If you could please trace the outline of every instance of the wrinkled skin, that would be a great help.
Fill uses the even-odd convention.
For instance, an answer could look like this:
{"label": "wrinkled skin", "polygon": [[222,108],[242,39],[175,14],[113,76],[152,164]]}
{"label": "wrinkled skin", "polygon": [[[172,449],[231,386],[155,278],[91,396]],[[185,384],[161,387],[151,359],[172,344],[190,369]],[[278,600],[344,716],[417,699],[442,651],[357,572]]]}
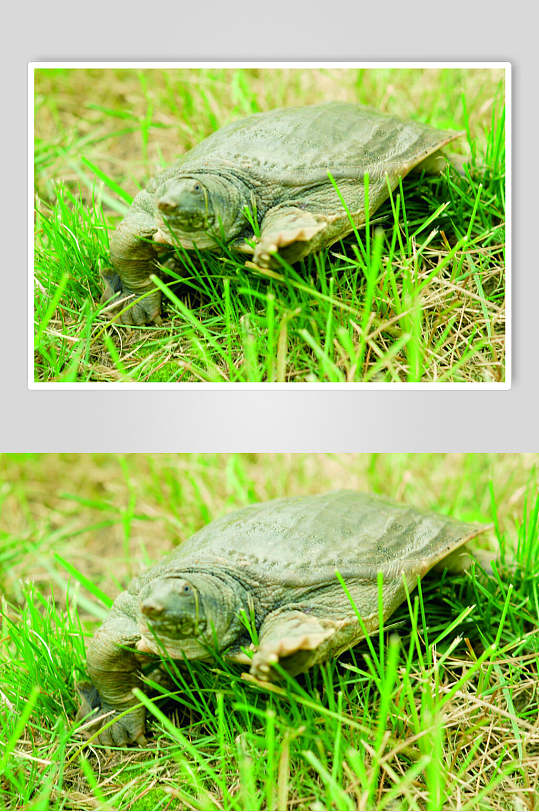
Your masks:
{"label": "wrinkled skin", "polygon": [[[87,647],[88,670],[92,683],[80,686],[82,717],[94,709],[94,717],[113,711],[111,726],[94,718],[90,733],[105,727],[97,737],[102,744],[144,743],[144,709],[139,707],[132,691],[141,685],[141,668],[158,663],[165,653],[175,660],[211,660],[215,651],[232,661],[247,664],[254,679],[265,681],[277,680],[276,664],[294,676],[356,644],[364,635],[355,610],[362,615],[367,634],[378,628],[378,572],[383,574],[384,618],[388,618],[427,571],[441,563],[460,570],[470,561],[462,552],[462,545],[485,529],[433,513],[427,513],[366,494],[342,491],[256,504],[216,520],[199,531],[156,566],[136,578],[116,600],[109,615]],[[253,646],[244,619],[254,623],[258,645]],[[356,610],[334,574],[337,569],[345,580]]]}
{"label": "wrinkled skin", "polygon": [[[134,199],[132,207],[111,238],[111,254],[116,284],[105,286],[103,300],[125,300],[119,320],[132,326],[160,321],[160,292],[155,290],[149,275],[157,273],[160,260],[177,245],[186,250],[218,250],[226,243],[231,249],[252,256],[251,264],[263,270],[280,265],[279,258],[290,265],[342,238],[365,221],[365,174],[369,175],[369,209],[371,216],[405,175],[414,170],[441,172],[447,165],[447,159],[438,151],[461,134],[402,120],[351,104],[336,102],[300,108],[289,108],[253,115],[219,129],[186,154],[178,163],[159,174]],[[245,210],[256,220],[259,236],[255,236]],[[337,192],[327,173],[339,187]]]}

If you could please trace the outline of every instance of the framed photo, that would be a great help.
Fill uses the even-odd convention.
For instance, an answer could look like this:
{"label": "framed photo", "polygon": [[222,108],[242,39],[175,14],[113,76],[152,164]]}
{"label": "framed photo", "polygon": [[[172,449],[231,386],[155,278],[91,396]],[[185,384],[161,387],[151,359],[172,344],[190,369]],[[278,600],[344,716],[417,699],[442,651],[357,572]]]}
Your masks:
{"label": "framed photo", "polygon": [[511,381],[510,264],[510,65],[506,63],[33,63],[30,67],[30,222],[29,387],[178,387],[509,388]]}

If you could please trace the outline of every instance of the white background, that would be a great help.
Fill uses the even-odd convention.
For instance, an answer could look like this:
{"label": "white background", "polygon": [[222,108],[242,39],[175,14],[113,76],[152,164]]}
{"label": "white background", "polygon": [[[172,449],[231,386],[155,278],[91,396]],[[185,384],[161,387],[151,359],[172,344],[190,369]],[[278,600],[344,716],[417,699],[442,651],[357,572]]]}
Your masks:
{"label": "white background", "polygon": [[[437,4],[407,0],[391,3],[308,0],[206,4],[175,2],[51,2],[39,5],[13,4],[3,22],[2,71],[2,257],[1,340],[3,393],[0,405],[0,451],[539,451],[539,374],[538,151],[539,136],[537,10],[527,2],[475,4],[458,0]],[[27,62],[72,60],[130,60],[357,60],[511,61],[513,77],[513,258],[513,385],[511,390],[384,390],[225,390],[31,391],[27,389],[26,258],[27,163],[26,148],[27,104]]]}

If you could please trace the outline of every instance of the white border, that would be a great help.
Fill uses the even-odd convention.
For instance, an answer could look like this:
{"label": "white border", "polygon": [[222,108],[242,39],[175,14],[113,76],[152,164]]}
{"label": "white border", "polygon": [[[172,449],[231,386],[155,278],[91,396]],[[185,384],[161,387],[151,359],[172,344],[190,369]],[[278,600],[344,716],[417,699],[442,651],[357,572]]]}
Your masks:
{"label": "white border", "polygon": [[[223,390],[267,389],[295,391],[302,389],[327,390],[388,390],[392,389],[409,390],[510,390],[512,380],[512,252],[512,201],[511,168],[512,122],[511,63],[507,61],[448,62],[372,61],[359,62],[315,61],[282,62],[278,61],[253,62],[248,61],[135,62],[123,61],[103,62],[99,61],[81,62],[29,62],[28,67],[28,331],[28,389],[33,390],[80,390],[89,389],[112,390]],[[409,383],[405,382],[375,383],[352,382],[348,383],[271,383],[239,382],[221,383],[199,382],[170,383],[94,382],[71,383],[34,381],[34,309],[34,235],[33,224],[34,200],[34,70],[41,69],[110,69],[114,68],[135,69],[257,68],[328,69],[390,68],[403,69],[411,68],[432,69],[505,69],[506,138],[506,301],[505,307],[506,325],[506,345],[505,350],[506,378],[504,382],[466,383],[443,383],[437,382]]]}

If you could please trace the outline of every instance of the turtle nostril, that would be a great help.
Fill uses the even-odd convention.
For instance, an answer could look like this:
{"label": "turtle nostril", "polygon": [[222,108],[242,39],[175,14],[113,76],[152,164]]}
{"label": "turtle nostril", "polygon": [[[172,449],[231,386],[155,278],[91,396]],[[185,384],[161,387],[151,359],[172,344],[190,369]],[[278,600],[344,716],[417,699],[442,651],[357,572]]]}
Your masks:
{"label": "turtle nostril", "polygon": [[143,614],[149,617],[156,617],[162,614],[165,608],[159,603],[151,599],[147,599],[142,602],[141,606],[141,610]]}
{"label": "turtle nostril", "polygon": [[166,198],[162,198],[162,199],[158,201],[157,206],[159,210],[165,213],[170,213],[176,208],[176,204]]}

